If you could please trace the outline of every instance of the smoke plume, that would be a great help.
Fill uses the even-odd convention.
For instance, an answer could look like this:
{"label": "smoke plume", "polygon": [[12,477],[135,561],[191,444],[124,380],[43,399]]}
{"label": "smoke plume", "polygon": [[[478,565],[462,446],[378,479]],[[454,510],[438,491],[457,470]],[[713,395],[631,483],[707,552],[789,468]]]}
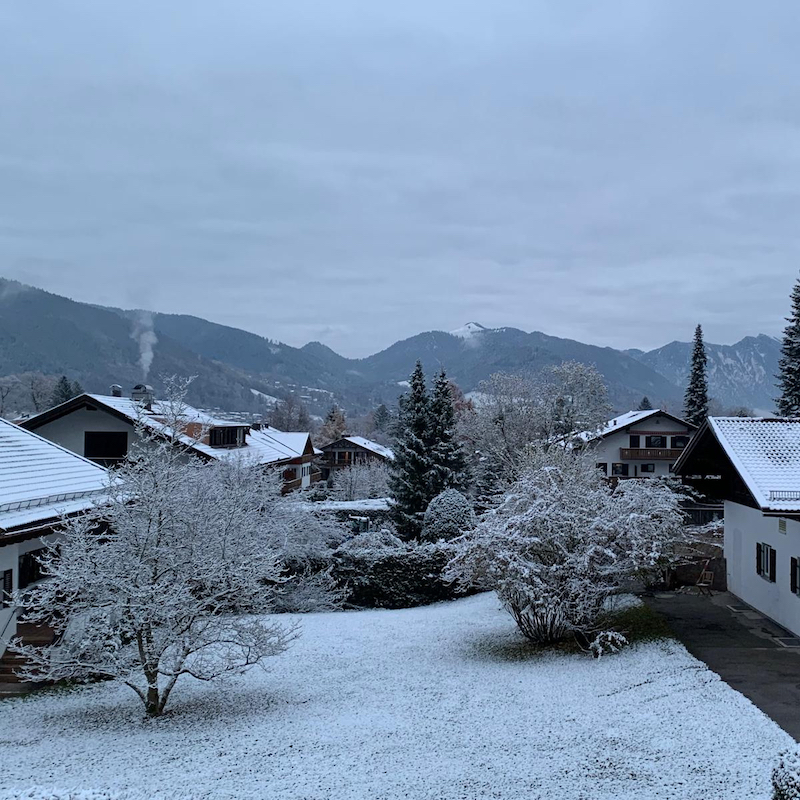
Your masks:
{"label": "smoke plume", "polygon": [[154,356],[154,348],[158,341],[154,328],[152,313],[147,311],[137,311],[131,336],[138,344],[140,354],[139,363],[142,369],[143,381],[147,379]]}

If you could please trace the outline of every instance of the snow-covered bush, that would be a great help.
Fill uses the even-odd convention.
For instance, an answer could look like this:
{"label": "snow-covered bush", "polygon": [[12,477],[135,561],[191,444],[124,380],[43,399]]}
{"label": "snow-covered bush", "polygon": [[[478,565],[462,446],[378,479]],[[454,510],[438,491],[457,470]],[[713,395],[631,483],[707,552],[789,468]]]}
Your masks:
{"label": "snow-covered bush", "polygon": [[168,434],[161,438],[142,425],[128,461],[114,473],[100,523],[88,516],[66,523],[60,543],[49,547],[41,560],[49,579],[15,597],[30,622],[49,624],[62,638],[52,647],[17,646],[28,662],[22,676],[31,680],[109,678],[127,685],[138,695],[150,716],[161,714],[177,681],[186,674],[205,681],[247,669],[285,650],[296,634],[294,628],[260,615],[272,611],[276,592],[286,579],[279,546],[289,512],[281,497],[278,475],[268,475],[251,463],[237,459],[204,463],[190,458],[181,446],[181,431],[189,430],[179,415],[180,403],[175,401],[175,418],[163,420]]}
{"label": "snow-covered bush", "polygon": [[470,502],[462,493],[454,489],[447,489],[432,500],[425,513],[421,538],[426,541],[435,542],[442,540],[448,541],[474,528],[476,523],[475,515]]}
{"label": "snow-covered bush", "polygon": [[628,641],[624,635],[614,631],[600,631],[589,645],[589,650],[594,658],[599,658],[606,654],[618,653],[622,648],[628,645]]}
{"label": "snow-covered bush", "polygon": [[782,752],[779,756],[778,763],[773,770],[772,775],[773,800],[800,800],[800,751],[795,749]]}
{"label": "snow-covered bush", "polygon": [[331,476],[333,486],[331,496],[333,500],[348,501],[381,498],[387,497],[389,493],[388,481],[389,477],[388,469],[384,464],[374,461],[335,470]]}
{"label": "snow-covered bush", "polygon": [[38,787],[31,787],[24,790],[15,790],[13,797],[17,800],[123,800],[123,796],[115,792],[104,790],[78,789],[61,789]]}
{"label": "snow-covered bush", "polygon": [[406,608],[452,598],[460,592],[442,577],[442,573],[452,554],[444,545],[430,544],[415,546],[406,543],[387,531],[363,533],[346,542],[334,552],[332,574],[346,593],[348,603],[355,607]]}
{"label": "snow-covered bush", "polygon": [[279,613],[305,613],[334,611],[341,608],[345,598],[345,593],[332,574],[332,569],[329,565],[326,569],[315,570],[307,567],[303,572],[293,575],[291,580],[282,585],[276,593],[274,604],[274,612]]}
{"label": "snow-covered bush", "polygon": [[464,584],[477,583],[494,588],[525,636],[537,642],[554,642],[575,633],[587,638],[595,629],[608,598],[628,579],[653,573],[672,561],[684,534],[678,495],[657,480],[622,481],[615,487],[606,482],[594,465],[593,455],[556,448],[531,452],[525,473],[514,483],[498,507],[486,514],[477,527],[451,543],[457,552],[446,573]]}

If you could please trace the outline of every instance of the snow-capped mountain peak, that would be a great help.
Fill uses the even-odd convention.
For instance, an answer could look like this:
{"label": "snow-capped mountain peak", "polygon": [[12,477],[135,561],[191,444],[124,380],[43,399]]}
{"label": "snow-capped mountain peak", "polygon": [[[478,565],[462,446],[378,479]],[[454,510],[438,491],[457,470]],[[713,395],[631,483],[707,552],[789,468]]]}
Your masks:
{"label": "snow-capped mountain peak", "polygon": [[488,329],[476,322],[470,322],[457,329],[449,332],[451,335],[466,339],[470,338],[476,334],[486,331]]}

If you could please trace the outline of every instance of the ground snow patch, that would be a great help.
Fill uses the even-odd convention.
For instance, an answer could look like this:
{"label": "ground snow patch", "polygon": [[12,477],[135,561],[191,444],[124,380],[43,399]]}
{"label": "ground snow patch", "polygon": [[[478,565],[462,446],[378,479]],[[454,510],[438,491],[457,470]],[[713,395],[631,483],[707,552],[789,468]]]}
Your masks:
{"label": "ground snow patch", "polygon": [[504,800],[688,800],[769,798],[769,772],[778,752],[793,741],[756,708],[673,641],[640,645],[606,658],[535,652],[525,643],[491,594],[410,610],[316,614],[303,617],[303,636],[290,651],[273,660],[270,672],[253,671],[218,688],[193,682],[177,688],[168,718],[146,721],[130,690],[110,684],[88,686],[69,692],[53,692],[0,702],[0,798],[25,798],[32,784],[60,789],[52,797],[110,796],[122,800],[190,798],[274,798],[302,800],[457,800],[498,797]]}

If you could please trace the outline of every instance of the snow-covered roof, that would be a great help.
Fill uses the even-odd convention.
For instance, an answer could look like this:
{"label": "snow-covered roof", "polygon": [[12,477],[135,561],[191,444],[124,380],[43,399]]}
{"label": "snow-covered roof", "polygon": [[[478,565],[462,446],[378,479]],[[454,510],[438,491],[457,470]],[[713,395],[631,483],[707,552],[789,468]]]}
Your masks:
{"label": "snow-covered roof", "polygon": [[390,448],[360,436],[348,436],[343,438],[365,449],[369,450],[386,459],[390,460],[394,460],[394,453]]}
{"label": "snow-covered roof", "polygon": [[[277,463],[302,456],[309,438],[309,432],[282,432],[266,426],[260,431],[252,429],[246,434],[244,447],[228,448],[214,447],[189,435],[181,435],[177,438],[184,444],[197,452],[214,459],[248,458],[259,464]],[[99,406],[110,410],[134,423],[140,419],[149,429],[171,436],[172,432],[165,420],[171,416],[169,405],[166,401],[153,400],[149,411],[139,402],[129,397],[119,397],[107,395],[89,394],[80,397],[89,399]],[[222,419],[182,403],[180,410],[180,417],[190,424],[194,423],[204,428],[243,427],[246,423]],[[46,417],[58,409],[52,409],[41,416]],[[72,405],[75,399],[63,405]],[[25,424],[35,423],[35,418]]]}
{"label": "snow-covered roof", "polygon": [[800,513],[800,419],[767,418],[713,417],[708,419],[708,426],[762,510]]}
{"label": "snow-covered roof", "polygon": [[106,469],[74,453],[10,422],[0,419],[0,528],[5,530],[56,518],[64,514],[80,512],[92,507],[106,489],[108,476]]}
{"label": "snow-covered roof", "polygon": [[695,427],[689,423],[659,409],[649,409],[651,410],[633,411],[629,411],[608,421],[598,431],[584,431],[577,436],[585,441],[591,441],[600,438],[604,438],[614,433],[658,415],[666,416],[674,421],[691,429]]}

